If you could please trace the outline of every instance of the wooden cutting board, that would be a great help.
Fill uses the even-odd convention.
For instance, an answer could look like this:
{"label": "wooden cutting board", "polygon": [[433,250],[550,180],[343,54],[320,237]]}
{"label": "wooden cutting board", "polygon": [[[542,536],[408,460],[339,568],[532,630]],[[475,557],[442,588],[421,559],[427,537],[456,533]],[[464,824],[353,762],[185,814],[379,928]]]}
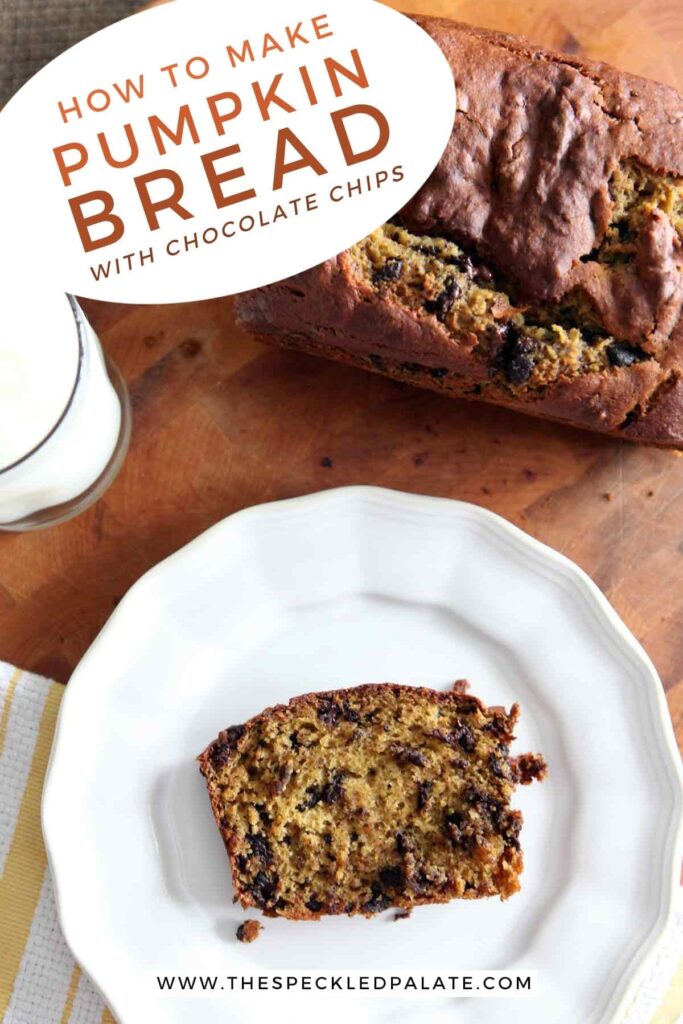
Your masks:
{"label": "wooden cutting board", "polygon": [[[221,518],[248,505],[341,485],[363,483],[468,500],[491,509],[572,558],[592,576],[651,655],[663,679],[679,739],[683,744],[683,459],[678,453],[641,449],[489,407],[454,401],[321,360],[263,348],[234,327],[231,300],[186,305],[136,308],[84,303],[107,349],[129,380],[134,407],[134,432],[130,453],[116,484],[96,506],[69,524],[34,535],[0,535],[0,657],[64,682],[124,592],[145,570]],[[397,7],[440,14],[525,35],[552,46],[606,60],[683,88],[683,4],[678,0],[535,0],[521,4],[514,0],[416,1]]]}

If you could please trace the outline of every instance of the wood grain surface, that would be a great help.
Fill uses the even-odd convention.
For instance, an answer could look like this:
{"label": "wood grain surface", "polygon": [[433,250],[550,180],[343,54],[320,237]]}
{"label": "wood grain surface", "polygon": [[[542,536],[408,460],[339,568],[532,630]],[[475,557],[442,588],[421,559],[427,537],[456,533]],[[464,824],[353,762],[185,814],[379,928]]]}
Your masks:
{"label": "wood grain surface", "polygon": [[[321,360],[263,348],[234,327],[231,300],[186,305],[139,308],[83,303],[106,347],[129,381],[134,407],[133,438],[129,456],[115,484],[97,505],[69,524],[36,534],[0,536],[0,657],[64,682],[124,592],[147,569],[229,513],[253,504],[346,484],[364,483],[467,500],[492,509],[574,560],[592,576],[651,655],[663,679],[679,741],[683,745],[683,459],[677,453],[643,449],[481,405],[462,403]],[[631,70],[683,87],[683,4],[678,0],[532,0],[412,1],[399,9],[442,14],[473,23],[526,34],[539,42],[612,62]]]}

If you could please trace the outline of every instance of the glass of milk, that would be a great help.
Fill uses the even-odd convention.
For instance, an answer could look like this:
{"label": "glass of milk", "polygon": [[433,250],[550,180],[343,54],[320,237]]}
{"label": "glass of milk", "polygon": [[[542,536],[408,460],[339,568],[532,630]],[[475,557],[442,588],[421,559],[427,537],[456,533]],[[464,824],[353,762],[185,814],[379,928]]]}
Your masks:
{"label": "glass of milk", "polygon": [[129,441],[131,418],[129,396],[120,373],[105,357],[96,336],[76,301],[67,295],[38,296],[33,298],[13,296],[9,315],[0,330],[0,530],[25,531],[53,525],[73,517],[99,498],[111,483],[123,462]]}

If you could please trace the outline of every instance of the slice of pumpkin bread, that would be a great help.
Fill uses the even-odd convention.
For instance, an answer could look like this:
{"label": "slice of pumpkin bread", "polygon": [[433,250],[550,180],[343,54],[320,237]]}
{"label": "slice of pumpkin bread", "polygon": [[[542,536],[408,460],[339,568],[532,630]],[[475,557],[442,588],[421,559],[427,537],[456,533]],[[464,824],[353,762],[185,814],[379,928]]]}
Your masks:
{"label": "slice of pumpkin bread", "polygon": [[509,806],[516,786],[545,776],[545,763],[538,754],[513,759],[508,751],[519,709],[488,708],[458,685],[451,693],[387,683],[300,696],[225,731],[198,758],[209,792],[213,811],[228,852],[236,895],[243,907],[258,907],[268,916],[315,920],[324,914],[374,914],[391,906],[408,909],[419,904],[446,902],[455,898],[508,897],[518,890],[523,861],[519,838],[523,815]]}

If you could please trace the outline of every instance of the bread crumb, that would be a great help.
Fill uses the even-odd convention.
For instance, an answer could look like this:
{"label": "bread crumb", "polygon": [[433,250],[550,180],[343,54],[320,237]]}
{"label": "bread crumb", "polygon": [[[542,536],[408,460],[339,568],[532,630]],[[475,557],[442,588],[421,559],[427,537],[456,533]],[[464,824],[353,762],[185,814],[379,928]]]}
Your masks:
{"label": "bread crumb", "polygon": [[394,913],[393,918],[394,922],[410,918],[412,913],[411,909],[399,909]]}
{"label": "bread crumb", "polygon": [[541,754],[526,753],[510,759],[511,764],[521,785],[528,785],[534,781],[542,781],[546,778],[548,770],[547,764]]}
{"label": "bread crumb", "polygon": [[238,926],[236,934],[238,940],[243,943],[250,943],[256,940],[259,936],[263,926],[257,920],[249,919]]}
{"label": "bread crumb", "polygon": [[613,500],[614,496],[612,492],[605,492],[602,494],[602,498],[606,501],[610,502]]}

